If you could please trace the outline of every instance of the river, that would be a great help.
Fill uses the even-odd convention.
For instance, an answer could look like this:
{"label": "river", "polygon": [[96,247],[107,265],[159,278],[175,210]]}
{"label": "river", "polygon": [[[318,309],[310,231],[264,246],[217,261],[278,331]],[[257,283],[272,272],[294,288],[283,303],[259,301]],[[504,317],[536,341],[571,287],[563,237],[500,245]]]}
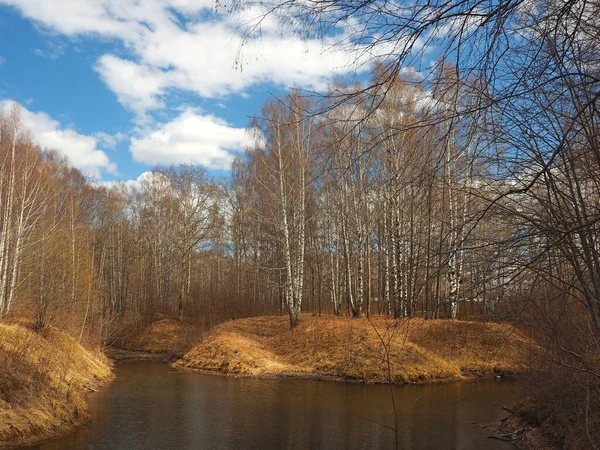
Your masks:
{"label": "river", "polygon": [[[90,395],[88,400],[91,422],[68,436],[33,447],[42,450],[69,449],[118,450],[153,449],[388,449],[395,447],[394,416],[389,388],[384,385],[368,385],[326,381],[237,379],[221,376],[177,371],[162,363],[152,361],[121,362],[115,366],[116,379],[108,386]],[[518,383],[510,380],[483,379],[445,384],[395,386],[393,390],[398,410],[399,447],[403,449],[514,449],[510,444],[487,438],[492,432],[491,428],[506,414],[501,407],[512,403],[518,395]]]}

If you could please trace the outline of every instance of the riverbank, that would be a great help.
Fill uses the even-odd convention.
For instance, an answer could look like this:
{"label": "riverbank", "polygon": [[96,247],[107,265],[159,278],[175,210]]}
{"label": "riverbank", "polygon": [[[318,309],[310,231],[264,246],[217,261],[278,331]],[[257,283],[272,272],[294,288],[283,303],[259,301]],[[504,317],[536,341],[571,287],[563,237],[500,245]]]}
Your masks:
{"label": "riverbank", "polygon": [[[130,341],[125,344],[121,352],[114,352],[114,359],[154,359],[151,355],[156,355],[160,358],[180,358],[197,343],[201,340],[203,334],[203,330],[197,326],[171,318],[164,318],[151,323],[134,336]],[[113,354],[110,355],[112,359]]]}
{"label": "riverbank", "polygon": [[50,328],[41,333],[37,333],[23,323],[0,323],[0,406],[0,449],[9,448],[31,444],[65,434],[87,420],[86,394],[97,389],[112,378],[109,361],[102,353],[87,350],[66,333],[55,328]]}
{"label": "riverbank", "polygon": [[564,447],[554,445],[551,440],[539,427],[535,426],[514,414],[503,420],[496,429],[496,433],[490,436],[490,438],[501,440],[509,443],[522,450],[557,450]]}
{"label": "riverbank", "polygon": [[199,343],[174,364],[175,367],[244,377],[277,378],[332,379],[373,383],[423,383],[458,380],[470,377],[517,375],[528,371],[532,347],[523,335],[508,325],[491,323],[439,320],[405,319],[397,321],[381,317],[357,320],[330,316],[322,318],[304,316],[298,328],[290,330],[287,317],[260,317],[230,321],[217,326]]}
{"label": "riverbank", "polygon": [[595,374],[570,370],[556,366],[549,370],[540,373],[535,377],[526,381],[525,388],[526,395],[512,406],[512,415],[499,426],[497,434],[508,437],[510,441],[523,450],[538,450],[561,449],[584,450],[594,448],[594,444],[600,442],[600,382]]}

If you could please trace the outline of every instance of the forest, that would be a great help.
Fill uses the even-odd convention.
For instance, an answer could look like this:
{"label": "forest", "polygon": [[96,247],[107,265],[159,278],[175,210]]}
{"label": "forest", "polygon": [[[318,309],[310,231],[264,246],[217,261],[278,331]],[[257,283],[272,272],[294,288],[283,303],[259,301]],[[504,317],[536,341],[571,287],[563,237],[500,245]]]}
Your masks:
{"label": "forest", "polygon": [[[369,74],[360,81],[335,80],[324,95],[292,89],[285,97],[268,99],[247,123],[254,145],[234,157],[229,177],[216,178],[200,165],[157,166],[135,182],[105,183],[90,180],[52,149],[32,139],[16,107],[0,116],[0,320],[26,320],[37,333],[58,326],[86,346],[120,347],[153,321],[167,317],[209,329],[228,320],[262,316],[286,316],[291,330],[305,321],[336,315],[361,322],[387,316],[395,324],[441,320],[508,324],[537,343],[535,361],[530,363],[531,402],[521,408],[521,415],[549,430],[564,448],[591,448],[600,436],[600,199],[599,32],[596,3],[545,2],[540,11],[521,2],[486,2],[488,9],[479,14],[470,2],[459,2],[436,18],[415,11],[410,24],[395,16],[396,34],[387,34],[389,11],[377,2],[312,2],[290,1],[274,5],[274,13],[293,16],[304,32],[319,34],[329,22],[354,19],[380,40],[367,41],[374,56]],[[426,74],[402,70],[421,31],[452,22],[452,38],[437,37],[448,49]],[[374,51],[393,45],[389,53]],[[505,36],[518,29],[519,38]]]}

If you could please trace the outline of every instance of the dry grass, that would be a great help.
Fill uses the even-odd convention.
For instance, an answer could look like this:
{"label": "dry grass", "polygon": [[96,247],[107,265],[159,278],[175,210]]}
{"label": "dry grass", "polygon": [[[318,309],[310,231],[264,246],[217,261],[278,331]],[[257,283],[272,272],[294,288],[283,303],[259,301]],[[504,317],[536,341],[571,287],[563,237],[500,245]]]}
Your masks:
{"label": "dry grass", "polygon": [[126,350],[159,354],[164,353],[178,356],[182,356],[200,340],[203,334],[201,329],[193,325],[170,318],[165,318],[152,323],[145,328],[124,346]]}
{"label": "dry grass", "polygon": [[527,370],[529,347],[523,337],[507,325],[456,321],[426,321],[419,319],[397,321],[381,318],[355,320],[335,317],[318,318],[304,317],[296,329],[290,331],[287,317],[260,317],[233,321],[219,325],[200,343],[175,364],[179,367],[217,372],[240,376],[273,377],[333,378],[371,382],[389,382],[387,355],[389,349],[391,378],[394,383],[443,381],[460,379],[466,376],[487,376],[495,374],[519,374]]}
{"label": "dry grass", "polygon": [[0,448],[10,448],[43,440],[64,433],[86,419],[86,409],[85,396],[90,390],[94,390],[112,377],[108,360],[100,353],[96,353],[85,349],[64,332],[51,328],[44,331],[43,335],[35,332],[25,325],[17,323],[0,323],[0,408]]}

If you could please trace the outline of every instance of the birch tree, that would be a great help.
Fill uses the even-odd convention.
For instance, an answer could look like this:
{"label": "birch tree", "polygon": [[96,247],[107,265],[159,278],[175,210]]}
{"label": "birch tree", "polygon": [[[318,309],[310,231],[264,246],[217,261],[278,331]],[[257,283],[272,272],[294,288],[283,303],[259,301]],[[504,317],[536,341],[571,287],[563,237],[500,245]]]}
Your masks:
{"label": "birch tree", "polygon": [[[261,124],[262,135],[257,145],[265,149],[263,169],[268,170],[268,181],[256,180],[260,184],[270,183],[267,191],[276,205],[274,221],[281,240],[282,259],[285,270],[284,296],[290,319],[290,324],[292,328],[299,324],[303,298],[307,210],[307,190],[311,187],[308,180],[310,163],[309,155],[311,142],[311,122],[306,120],[297,112],[299,97],[289,96],[287,105],[275,101],[267,103],[263,109]],[[253,176],[265,177],[258,173]]]}

